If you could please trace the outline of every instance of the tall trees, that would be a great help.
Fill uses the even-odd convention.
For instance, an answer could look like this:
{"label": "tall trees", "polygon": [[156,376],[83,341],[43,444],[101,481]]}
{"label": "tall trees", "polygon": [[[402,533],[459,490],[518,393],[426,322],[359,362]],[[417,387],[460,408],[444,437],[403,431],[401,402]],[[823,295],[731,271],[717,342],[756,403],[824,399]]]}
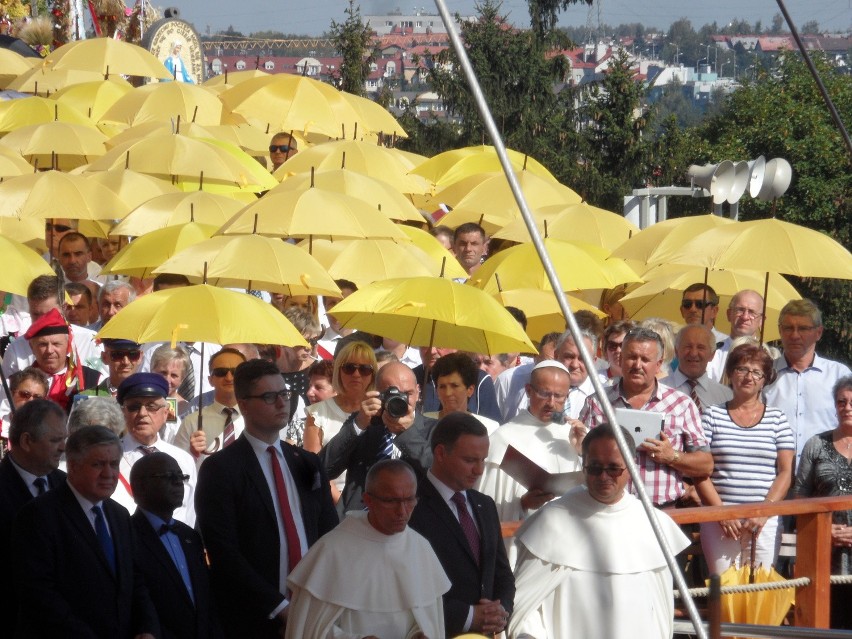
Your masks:
{"label": "tall trees", "polygon": [[359,5],[355,5],[355,0],[349,0],[348,7],[344,11],[348,17],[343,23],[331,22],[330,38],[342,57],[338,79],[340,89],[359,96],[366,95],[365,82],[370,72],[370,58],[372,39],[371,30],[368,25],[362,23]]}

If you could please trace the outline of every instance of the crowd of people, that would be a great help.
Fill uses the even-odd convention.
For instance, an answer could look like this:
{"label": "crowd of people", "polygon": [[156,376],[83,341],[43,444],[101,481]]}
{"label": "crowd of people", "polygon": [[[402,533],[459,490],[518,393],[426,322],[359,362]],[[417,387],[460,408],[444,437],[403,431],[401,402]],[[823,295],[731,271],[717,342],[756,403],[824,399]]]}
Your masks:
{"label": "crowd of people", "polygon": [[[119,279],[99,282],[90,239],[55,219],[51,231],[61,275],[35,278],[25,300],[6,296],[1,320],[5,398],[0,409],[5,455],[0,465],[0,540],[8,553],[11,578],[0,580],[0,613],[10,637],[150,637],[429,638],[475,633],[537,639],[588,636],[659,638],[672,636],[672,575],[629,480],[625,460],[591,379],[598,376],[610,404],[624,415],[623,432],[670,548],[679,553],[689,542],[665,511],[680,506],[769,503],[796,497],[852,494],[852,374],[847,366],[816,354],[823,328],[820,310],[808,300],[791,301],[779,312],[780,351],[758,341],[765,302],[756,291],[739,291],[726,309],[730,334],[715,328],[720,299],[709,285],[698,283],[682,292],[682,328],[665,321],[631,321],[614,298],[606,326],[592,313],[577,312],[580,334],[550,333],[538,340],[538,353],[479,354],[434,347],[415,348],[340,325],[332,311],[341,298],[267,295],[309,345],[154,343],[95,338],[95,332],[147,291],[190,285],[183,276],[160,275],[151,283]],[[776,563],[783,524],[775,518],[754,517],[701,525],[701,545],[711,573],[748,561],[753,546],[761,564]],[[445,239],[469,275],[484,261],[489,244],[481,226],[466,223]],[[852,573],[852,511],[835,512],[832,534],[834,572]],[[852,628],[848,586],[832,586],[832,628]],[[630,420],[640,410],[659,418],[660,432],[635,440]],[[514,536],[504,539],[500,522],[524,522]],[[596,358],[594,371],[583,364],[581,345]],[[355,283],[339,280],[343,297],[357,291]],[[289,154],[283,137],[274,153]]]}

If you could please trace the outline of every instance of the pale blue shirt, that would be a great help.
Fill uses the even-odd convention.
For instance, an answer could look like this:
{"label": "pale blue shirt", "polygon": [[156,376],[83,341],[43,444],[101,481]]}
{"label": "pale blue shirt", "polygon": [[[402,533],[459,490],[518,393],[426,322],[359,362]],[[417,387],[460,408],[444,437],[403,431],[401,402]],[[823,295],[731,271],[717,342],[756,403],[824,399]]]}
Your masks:
{"label": "pale blue shirt", "polygon": [[778,407],[785,413],[795,438],[797,462],[805,444],[812,436],[836,427],[838,422],[831,389],[838,379],[850,374],[849,367],[841,363],[824,358],[815,353],[813,362],[801,374],[790,366],[783,356],[775,360],[774,367],[778,376],[775,382],[765,389],[766,405]]}
{"label": "pale blue shirt", "polygon": [[162,526],[168,524],[173,526],[175,522],[174,518],[167,522],[155,515],[139,507],[140,512],[144,515],[153,528],[176,567],[189,594],[192,601],[195,602],[194,593],[192,586],[189,570],[184,551],[179,538],[176,533],[170,530],[161,534],[160,530]]}

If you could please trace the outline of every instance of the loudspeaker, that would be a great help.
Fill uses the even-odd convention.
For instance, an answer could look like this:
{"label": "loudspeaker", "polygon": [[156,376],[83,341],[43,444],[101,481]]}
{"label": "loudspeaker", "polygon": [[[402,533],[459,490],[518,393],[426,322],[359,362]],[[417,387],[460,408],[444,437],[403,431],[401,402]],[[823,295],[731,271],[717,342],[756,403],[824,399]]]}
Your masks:
{"label": "loudspeaker", "polygon": [[775,158],[766,162],[765,172],[763,182],[757,195],[757,199],[766,200],[772,200],[782,196],[790,186],[792,175],[792,168],[788,161],[782,158]]}
{"label": "loudspeaker", "polygon": [[761,155],[755,160],[748,162],[750,168],[749,181],[749,193],[752,198],[757,198],[764,181],[766,162],[765,157]]}
{"label": "loudspeaker", "polygon": [[688,174],[695,184],[710,191],[714,204],[721,204],[725,202],[735,185],[736,177],[736,170],[733,163],[729,160],[725,160],[718,164],[701,166],[693,165],[689,167]]}
{"label": "loudspeaker", "polygon": [[180,10],[175,7],[169,7],[164,10],[163,14],[165,18],[170,19],[175,19],[180,17]]}
{"label": "loudspeaker", "polygon": [[749,178],[750,172],[748,162],[744,161],[734,162],[734,181],[726,199],[729,204],[734,204],[741,198],[749,184]]}

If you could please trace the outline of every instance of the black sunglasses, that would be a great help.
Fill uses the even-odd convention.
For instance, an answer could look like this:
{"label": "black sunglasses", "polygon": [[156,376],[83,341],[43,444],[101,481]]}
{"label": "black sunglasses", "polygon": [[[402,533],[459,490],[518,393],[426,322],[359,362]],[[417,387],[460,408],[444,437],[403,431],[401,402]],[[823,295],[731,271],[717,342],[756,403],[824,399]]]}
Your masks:
{"label": "black sunglasses", "polygon": [[691,309],[694,304],[698,310],[703,310],[706,308],[716,306],[716,304],[710,301],[694,300],[682,300],[681,306],[685,309]]}
{"label": "black sunglasses", "polygon": [[236,368],[234,367],[216,367],[211,370],[211,374],[216,377],[222,378],[226,377],[230,373],[234,375]]}
{"label": "black sunglasses", "polygon": [[45,226],[46,230],[48,231],[52,230],[59,233],[65,233],[73,230],[73,228],[69,226],[59,224],[55,224],[47,223]]}
{"label": "black sunglasses", "polygon": [[139,361],[142,355],[141,350],[108,350],[109,359],[113,362],[119,362],[126,358],[130,361],[133,362]]}
{"label": "black sunglasses", "polygon": [[346,364],[341,365],[340,370],[344,373],[348,375],[353,375],[357,371],[363,376],[373,375],[373,370],[372,366],[365,364],[346,363]]}
{"label": "black sunglasses", "polygon": [[626,469],[626,467],[608,466],[605,467],[600,465],[589,465],[584,467],[585,472],[592,476],[600,476],[605,472],[610,477],[614,479],[620,477]]}
{"label": "black sunglasses", "polygon": [[278,151],[279,152],[289,152],[293,147],[286,145],[270,145],[269,148],[270,153]]}

